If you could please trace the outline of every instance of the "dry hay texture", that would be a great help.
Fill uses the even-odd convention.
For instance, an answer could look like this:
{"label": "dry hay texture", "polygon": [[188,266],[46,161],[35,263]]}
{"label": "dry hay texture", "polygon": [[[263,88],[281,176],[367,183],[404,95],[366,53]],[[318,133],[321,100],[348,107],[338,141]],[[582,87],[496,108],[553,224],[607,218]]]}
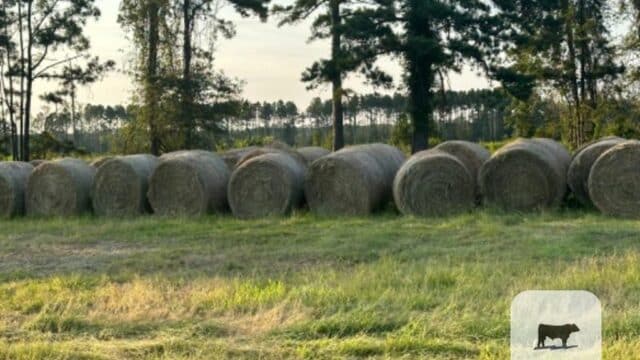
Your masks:
{"label": "dry hay texture", "polygon": [[485,204],[508,210],[524,211],[559,206],[563,199],[567,189],[566,180],[566,175],[571,156],[563,145],[550,139],[537,138],[533,139],[517,139],[497,151],[481,168],[479,179],[480,190],[484,199]]}
{"label": "dry hay texture", "polygon": [[574,152],[572,156],[572,160],[587,147],[595,143],[608,140],[622,139],[625,140],[623,138],[616,136],[606,136],[593,140],[587,142],[578,147]]}
{"label": "dry hay texture", "polygon": [[431,150],[419,152],[411,157],[399,170],[394,182],[394,197],[396,205],[403,214],[422,216],[442,216],[471,210],[478,202],[477,175],[482,164],[490,157],[490,153],[478,144],[464,141],[448,141]]}
{"label": "dry hay texture", "polygon": [[26,210],[28,215],[43,216],[66,216],[77,215],[91,211],[91,204],[90,193],[95,175],[96,169],[82,160],[69,158],[65,158],[55,161],[47,162],[38,166],[28,178],[26,193]]}
{"label": "dry hay texture", "polygon": [[370,144],[350,147],[333,153],[317,160],[309,167],[305,182],[305,195],[310,208],[315,213],[325,215],[365,215],[383,207],[392,199],[392,187],[396,173],[405,160],[405,155],[397,148],[384,144]]}
{"label": "dry hay texture", "polygon": [[32,164],[25,162],[15,162],[12,161],[0,163],[0,217],[5,218],[9,218],[25,214],[25,190],[28,178],[34,168]]}
{"label": "dry hay texture", "polygon": [[269,152],[250,158],[237,167],[231,177],[228,188],[228,194],[229,204],[234,215],[240,218],[255,218],[286,215],[293,209],[300,207],[304,201],[304,177],[306,169],[304,163],[283,151]]}
{"label": "dry hay texture", "polygon": [[308,166],[309,165],[316,160],[320,158],[330,154],[331,152],[325,148],[319,147],[315,147],[307,147],[297,148],[297,152],[301,154]]}
{"label": "dry hay texture", "polygon": [[463,163],[474,177],[477,177],[483,164],[490,158],[491,154],[487,149],[479,144],[467,141],[457,140],[450,140],[452,141],[447,141],[440,144],[434,148],[454,156]]}
{"label": "dry hay texture", "polygon": [[148,198],[153,211],[157,214],[165,216],[198,216],[213,212],[220,212],[228,209],[227,198],[227,186],[230,175],[229,169],[223,160],[217,155],[211,152],[199,150],[191,150],[189,151],[181,151],[165,154],[160,158],[160,162],[150,177],[149,184]]}
{"label": "dry hay texture", "polygon": [[228,167],[230,171],[233,171],[240,159],[248,153],[259,148],[255,146],[251,146],[249,147],[234,149],[232,149],[220,154],[219,155]]}
{"label": "dry hay texture", "polygon": [[110,160],[114,158],[115,157],[109,156],[104,156],[106,157],[101,157],[91,162],[90,165],[98,169]]}
{"label": "dry hay texture", "polygon": [[590,172],[593,165],[600,155],[612,147],[625,141],[624,139],[617,137],[607,137],[595,142],[592,142],[578,150],[573,157],[567,173],[567,181],[570,188],[577,200],[582,204],[588,206],[593,205],[589,195],[588,181]]}
{"label": "dry hay texture", "polygon": [[145,154],[137,154],[112,158],[104,163],[98,168],[93,185],[92,198],[94,211],[97,215],[118,217],[133,216],[150,212],[150,206],[147,200],[148,180],[159,161],[156,156]]}
{"label": "dry hay texture", "polygon": [[631,218],[640,218],[640,141],[630,140],[618,144],[610,148],[600,155],[592,166],[588,181],[589,195],[594,205],[602,212],[609,215]]}
{"label": "dry hay texture", "polygon": [[290,148],[283,148],[265,147],[261,147],[253,150],[245,154],[236,164],[236,168],[238,168],[250,160],[261,155],[274,153],[281,154],[286,154],[293,158],[304,166],[306,166],[306,162],[304,157],[296,151]]}
{"label": "dry hay texture", "polygon": [[47,162],[47,160],[41,159],[35,159],[28,162],[35,167],[36,167],[43,163]]}

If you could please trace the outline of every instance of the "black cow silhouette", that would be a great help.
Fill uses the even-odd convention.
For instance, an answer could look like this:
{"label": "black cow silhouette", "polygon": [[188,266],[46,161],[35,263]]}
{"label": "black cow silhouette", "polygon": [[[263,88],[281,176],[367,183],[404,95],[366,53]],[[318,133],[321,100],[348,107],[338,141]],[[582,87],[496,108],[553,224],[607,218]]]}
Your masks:
{"label": "black cow silhouette", "polygon": [[567,341],[571,334],[571,333],[581,331],[575,324],[568,324],[556,326],[555,325],[539,324],[538,331],[538,339],[537,348],[545,348],[545,338],[556,339],[561,339],[563,347],[567,349]]}

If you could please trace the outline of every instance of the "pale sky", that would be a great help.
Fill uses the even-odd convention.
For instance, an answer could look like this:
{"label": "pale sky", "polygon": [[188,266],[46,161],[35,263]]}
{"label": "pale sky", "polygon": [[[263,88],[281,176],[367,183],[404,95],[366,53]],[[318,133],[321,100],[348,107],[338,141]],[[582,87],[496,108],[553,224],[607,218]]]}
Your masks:
{"label": "pale sky", "polygon": [[[308,43],[309,23],[278,28],[274,18],[263,24],[256,18],[239,18],[230,8],[223,11],[236,23],[237,36],[229,40],[221,39],[218,45],[215,66],[230,76],[245,80],[243,96],[252,101],[274,101],[280,99],[293,101],[300,107],[304,109],[312,98],[316,96],[327,98],[331,95],[327,87],[308,92],[300,79],[301,74],[308,65],[328,54],[328,43],[322,42]],[[99,21],[91,21],[86,30],[91,40],[93,54],[100,56],[102,60],[111,59],[116,61],[118,71],[110,73],[104,80],[89,87],[80,90],[79,99],[81,103],[89,103],[111,105],[128,103],[134,88],[133,80],[123,73],[134,49],[117,22],[117,17],[119,4],[119,0],[96,0],[96,5],[103,11]],[[463,90],[488,86],[488,81],[471,71],[465,71],[462,75],[451,74],[449,83],[452,89]],[[348,79],[344,86],[361,93],[373,92],[374,89],[364,85],[357,79]],[[393,74],[399,84],[399,66],[395,61],[388,60],[383,62],[382,66]],[[38,88],[42,89],[48,87],[45,83],[39,83]],[[34,110],[39,113],[40,104],[36,102]]]}

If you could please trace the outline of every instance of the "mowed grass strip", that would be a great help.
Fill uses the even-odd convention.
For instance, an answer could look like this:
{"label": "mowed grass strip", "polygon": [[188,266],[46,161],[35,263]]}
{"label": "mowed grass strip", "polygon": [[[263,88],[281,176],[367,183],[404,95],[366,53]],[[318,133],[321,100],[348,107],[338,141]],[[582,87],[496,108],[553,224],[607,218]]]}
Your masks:
{"label": "mowed grass strip", "polygon": [[442,219],[426,220],[388,214],[365,218],[333,219],[300,214],[288,219],[240,221],[227,217],[209,217],[196,220],[147,217],[134,220],[108,220],[89,217],[63,220],[23,219],[1,222],[0,247],[0,359],[200,359],[223,358],[268,359],[295,358],[365,358],[508,359],[509,311],[511,298],[526,289],[586,289],[599,296],[604,306],[604,354],[609,359],[633,359],[640,351],[640,222],[614,219],[587,212],[570,211],[525,215],[484,212]]}

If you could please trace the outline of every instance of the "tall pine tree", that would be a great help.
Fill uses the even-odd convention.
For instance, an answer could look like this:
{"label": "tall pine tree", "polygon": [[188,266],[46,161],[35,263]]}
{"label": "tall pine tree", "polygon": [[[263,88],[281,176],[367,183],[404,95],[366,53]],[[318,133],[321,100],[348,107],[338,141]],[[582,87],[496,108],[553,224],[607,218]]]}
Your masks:
{"label": "tall pine tree", "polygon": [[[486,1],[472,0],[455,1],[437,0],[373,0],[370,5],[360,7],[354,14],[360,31],[348,32],[349,41],[359,44],[360,51],[370,57],[387,54],[401,57],[404,70],[404,82],[408,92],[408,110],[412,126],[412,149],[413,153],[428,148],[428,139],[432,131],[434,89],[438,84],[442,85],[444,78],[449,71],[460,71],[465,61],[469,60],[485,65],[485,53],[490,43],[491,36],[496,30],[499,24],[496,17],[490,15],[490,8]],[[373,75],[383,79],[386,78],[377,73]]]}
{"label": "tall pine tree", "polygon": [[[296,0],[291,6],[274,6],[274,12],[281,17],[280,25],[299,23],[315,15],[312,25],[310,40],[319,40],[330,39],[330,58],[316,61],[302,74],[302,81],[309,83],[309,88],[314,88],[325,83],[330,83],[332,88],[332,114],[333,136],[333,150],[340,150],[344,145],[344,107],[343,100],[346,95],[346,91],[342,83],[348,74],[357,71],[361,71],[370,79],[374,79],[382,73],[372,65],[372,52],[376,51],[372,47],[364,46],[349,39],[362,38],[358,35],[363,30],[362,23],[358,13],[353,11],[353,6],[358,1],[348,0]],[[377,80],[387,80],[385,76]]]}

